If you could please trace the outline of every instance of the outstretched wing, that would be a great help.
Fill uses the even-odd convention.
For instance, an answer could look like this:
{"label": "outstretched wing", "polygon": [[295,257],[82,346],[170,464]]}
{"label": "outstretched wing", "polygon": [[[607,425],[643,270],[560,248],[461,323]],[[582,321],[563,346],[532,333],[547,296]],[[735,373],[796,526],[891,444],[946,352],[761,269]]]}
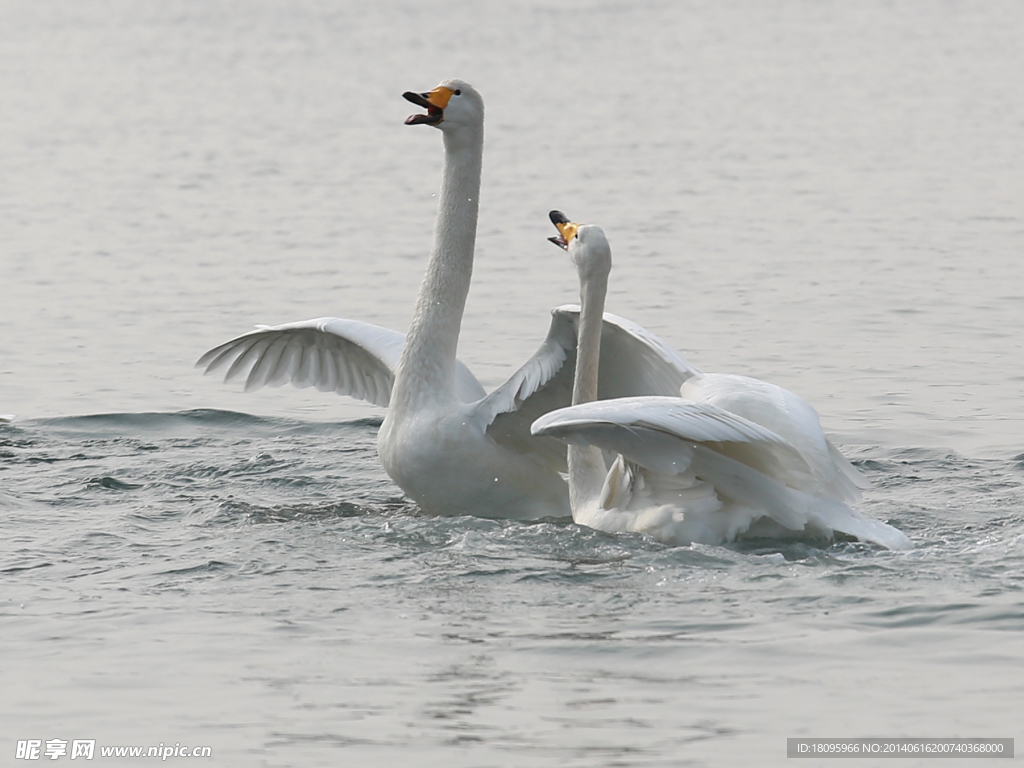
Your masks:
{"label": "outstretched wing", "polygon": [[678,397],[651,396],[622,398],[592,402],[560,409],[546,414],[532,424],[532,434],[555,437],[567,443],[592,445],[621,455],[644,468],[667,474],[676,474],[688,470],[693,454],[693,445],[699,443],[717,446],[728,443],[755,444],[768,451],[793,451],[782,438],[765,428],[713,405],[684,400]]}
{"label": "outstretched wing", "polygon": [[[404,345],[405,335],[382,327],[354,320],[335,318],[318,318],[275,326],[262,326],[208,351],[195,364],[207,373],[226,369],[225,381],[244,379],[246,393],[267,386],[281,386],[288,383],[300,388],[311,387],[353,397],[385,408],[389,403],[395,372]],[[486,393],[474,376],[461,362],[457,362],[456,381],[458,395],[463,402],[475,402]]]}
{"label": "outstretched wing", "polygon": [[[580,309],[578,305],[565,305],[552,310],[552,320],[547,337],[536,353],[502,385],[477,404],[474,415],[495,441],[525,452],[539,452],[557,467],[565,468],[565,447],[552,439],[531,434],[530,427],[536,419],[553,410],[570,405],[575,364]],[[601,340],[598,397],[602,399],[644,395],[678,395],[680,384],[700,372],[658,338],[639,325],[610,313],[605,313]]]}

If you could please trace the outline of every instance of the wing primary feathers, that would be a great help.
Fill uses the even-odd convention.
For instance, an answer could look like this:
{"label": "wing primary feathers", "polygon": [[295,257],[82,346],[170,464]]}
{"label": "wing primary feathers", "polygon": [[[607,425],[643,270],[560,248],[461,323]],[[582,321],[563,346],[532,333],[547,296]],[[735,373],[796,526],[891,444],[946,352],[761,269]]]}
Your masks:
{"label": "wing primary feathers", "polygon": [[316,348],[316,353],[318,361],[318,368],[320,373],[316,385],[317,389],[324,392],[333,391],[336,387],[336,370],[333,365],[333,362],[322,347],[318,344]]}
{"label": "wing primary feathers", "polygon": [[299,345],[288,340],[283,351],[275,376],[267,383],[272,386],[280,386],[294,379],[298,368],[301,351]]}
{"label": "wing primary feathers", "polygon": [[268,380],[274,373],[287,343],[286,339],[270,339],[265,350],[250,371],[246,381],[244,391],[249,392],[258,389],[267,384]]}
{"label": "wing primary feathers", "polygon": [[205,373],[210,373],[225,366],[229,366],[229,370],[224,377],[224,381],[229,381],[230,365],[234,363],[239,357],[247,352],[256,341],[256,339],[250,338],[237,345],[232,344],[224,345],[213,350],[202,358],[200,358],[200,363],[209,356],[216,353],[208,364]]}
{"label": "wing primary feathers", "polygon": [[[243,378],[245,391],[288,383],[299,388],[315,387],[321,390],[368,400],[376,405],[388,405],[395,372],[405,341],[404,334],[357,320],[326,317],[275,326],[260,326],[254,331],[243,334],[204,353],[197,362],[197,367],[205,367],[205,373],[226,369],[225,382]],[[484,397],[485,393],[474,375],[464,364],[456,360],[456,393],[464,403],[472,403]]]}
{"label": "wing primary feathers", "polygon": [[250,367],[256,363],[263,352],[268,342],[264,337],[256,336],[244,351],[242,351],[230,366],[225,376],[225,381],[231,380],[243,375],[248,371]]}
{"label": "wing primary feathers", "polygon": [[307,388],[313,386],[315,382],[313,367],[315,355],[315,349],[303,346],[300,350],[299,355],[298,368],[293,383],[296,387],[303,388]]}

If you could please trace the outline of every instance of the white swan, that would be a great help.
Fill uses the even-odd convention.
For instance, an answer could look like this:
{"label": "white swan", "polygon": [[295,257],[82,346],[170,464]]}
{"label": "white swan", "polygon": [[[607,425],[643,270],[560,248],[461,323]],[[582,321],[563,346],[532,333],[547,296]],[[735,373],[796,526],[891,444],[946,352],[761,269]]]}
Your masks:
{"label": "white swan", "polygon": [[[470,284],[477,220],[483,138],[483,99],[468,83],[450,79],[426,94],[406,93],[404,97],[425,108],[427,113],[410,116],[405,123],[435,125],[444,136],[445,162],[432,250],[408,335],[354,320],[323,318],[276,326],[263,326],[206,352],[196,364],[208,372],[226,369],[225,380],[244,378],[247,392],[268,385],[314,386],[389,407],[378,436],[378,452],[388,474],[422,509],[435,514],[462,514],[523,519],[570,514],[567,486],[560,473],[566,466],[566,450],[558,440],[530,435],[530,424],[544,412],[570,404],[579,308],[567,306],[554,309],[548,336],[537,352],[503,385],[487,396],[473,374],[455,358],[462,316]],[[601,397],[674,393],[692,371],[685,361],[638,326],[608,314],[599,333],[605,361],[598,392]]]}
{"label": "white swan", "polygon": [[[791,536],[799,533],[831,538],[836,531],[895,550],[910,547],[910,540],[899,530],[867,517],[844,503],[858,497],[865,478],[824,438],[815,409],[791,392],[753,378],[693,372],[681,386],[682,397],[635,397],[595,402],[599,366],[605,362],[599,350],[600,319],[604,306],[611,261],[611,249],[601,227],[572,224],[559,211],[550,214],[561,235],[551,240],[567,249],[579,272],[582,308],[572,406],[545,414],[532,425],[533,434],[557,437],[569,443],[568,460],[571,505],[575,522],[602,530],[644,532],[670,544],[731,542],[741,535]],[[607,465],[603,451],[610,451],[615,458]]]}

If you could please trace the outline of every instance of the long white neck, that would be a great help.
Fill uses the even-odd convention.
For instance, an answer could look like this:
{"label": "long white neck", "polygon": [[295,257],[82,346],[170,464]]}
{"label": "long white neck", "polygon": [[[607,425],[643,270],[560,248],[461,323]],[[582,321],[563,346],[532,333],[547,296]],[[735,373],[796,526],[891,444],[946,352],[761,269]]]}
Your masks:
{"label": "long white neck", "polygon": [[432,250],[396,376],[389,409],[417,408],[425,404],[450,402],[455,399],[455,363],[462,317],[471,281],[478,213],[482,160],[483,126],[443,132],[445,157]]}
{"label": "long white neck", "polygon": [[[573,406],[597,400],[599,363],[604,308],[608,278],[605,274],[590,277],[581,281],[581,310],[576,354],[577,358],[572,398]],[[607,469],[600,449],[595,446],[568,444],[568,461],[570,496],[572,509],[580,508],[600,494],[607,473]]]}

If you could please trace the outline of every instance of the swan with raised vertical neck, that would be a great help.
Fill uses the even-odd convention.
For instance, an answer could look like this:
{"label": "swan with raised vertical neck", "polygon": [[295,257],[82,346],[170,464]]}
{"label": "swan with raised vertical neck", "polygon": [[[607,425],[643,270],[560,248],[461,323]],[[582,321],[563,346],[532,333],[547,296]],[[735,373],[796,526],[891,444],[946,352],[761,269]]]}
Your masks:
{"label": "swan with raised vertical neck", "polygon": [[[356,397],[388,409],[378,436],[378,453],[389,476],[426,512],[526,519],[570,514],[567,486],[561,474],[566,468],[566,447],[555,439],[530,435],[530,424],[545,412],[570,404],[579,308],[570,305],[553,310],[549,333],[537,352],[501,386],[488,396],[470,371],[456,357],[462,317],[471,280],[479,204],[484,117],[483,100],[474,88],[462,80],[446,80],[430,91],[403,95],[427,111],[408,117],[406,124],[434,126],[442,133],[445,159],[432,249],[407,335],[356,320],[329,317],[260,328],[211,349],[196,363],[207,371],[226,370],[225,379],[244,379],[246,391],[288,383]],[[642,328],[609,314],[600,325],[601,349],[607,364],[598,387],[600,397],[673,393],[692,372],[685,361]]]}
{"label": "swan with raised vertical neck", "polygon": [[692,371],[676,397],[637,397],[597,400],[597,384],[604,357],[600,347],[600,327],[612,262],[609,242],[600,226],[574,224],[559,211],[549,214],[560,233],[551,240],[568,251],[580,278],[581,313],[572,406],[547,413],[532,425],[533,435],[556,437],[568,443],[568,468],[572,514],[577,523],[608,532],[643,532],[669,544],[721,544],[745,536],[832,538],[839,533],[896,550],[911,546],[901,531],[864,515],[846,503],[858,499],[863,477],[824,436],[816,411],[795,394],[765,382],[744,377]]}

